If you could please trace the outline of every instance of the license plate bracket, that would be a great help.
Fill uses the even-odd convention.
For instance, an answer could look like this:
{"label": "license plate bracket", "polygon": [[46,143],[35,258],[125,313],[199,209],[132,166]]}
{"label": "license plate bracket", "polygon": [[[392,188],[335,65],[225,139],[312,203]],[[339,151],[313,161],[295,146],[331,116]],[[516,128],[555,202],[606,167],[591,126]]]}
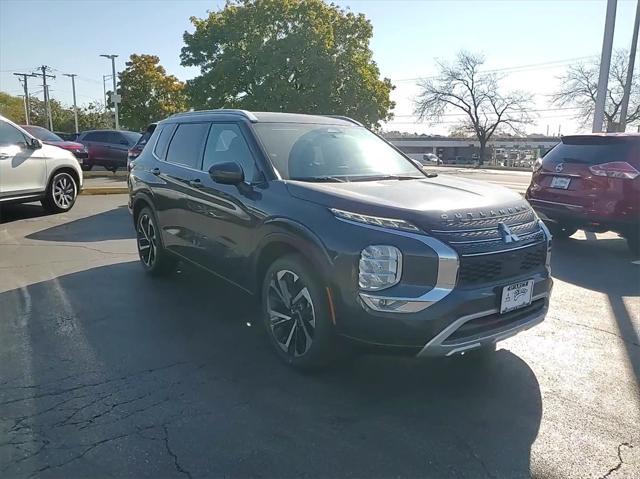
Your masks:
{"label": "license plate bracket", "polygon": [[508,313],[508,312],[525,307],[531,304],[534,282],[534,280],[525,280],[502,287],[500,314]]}

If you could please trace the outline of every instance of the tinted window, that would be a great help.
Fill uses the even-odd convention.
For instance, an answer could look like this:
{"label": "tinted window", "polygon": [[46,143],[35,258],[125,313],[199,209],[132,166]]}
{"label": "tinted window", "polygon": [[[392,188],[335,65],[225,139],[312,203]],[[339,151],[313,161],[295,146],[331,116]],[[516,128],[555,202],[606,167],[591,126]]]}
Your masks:
{"label": "tinted window", "polygon": [[169,142],[177,125],[174,124],[162,126],[160,131],[159,136],[154,149],[154,154],[160,159],[164,160]]}
{"label": "tinted window", "polygon": [[90,132],[85,135],[83,139],[85,141],[105,142],[109,143],[109,132],[105,131],[93,131],[95,132]]}
{"label": "tinted window", "polygon": [[615,141],[598,138],[599,141],[588,139],[567,140],[569,143],[561,143],[557,145],[544,156],[544,161],[554,162],[577,163],[582,163],[590,165],[616,161],[629,161],[633,160],[634,143],[630,141]]}
{"label": "tinted window", "polygon": [[208,171],[211,166],[215,164],[234,161],[238,163],[243,169],[246,180],[250,182],[255,178],[256,169],[254,159],[244,138],[238,126],[234,124],[213,124],[209,132],[206,145],[202,170]]}
{"label": "tinted window", "polygon": [[422,176],[423,174],[417,167],[384,141],[363,127],[319,124],[279,123],[256,123],[254,127],[272,162],[283,178],[296,179],[308,179],[327,176],[350,176],[364,178],[385,175],[401,175]]}
{"label": "tinted window", "polygon": [[154,125],[149,126],[139,139],[135,145],[141,147],[145,146],[153,133],[156,127],[155,123]]}
{"label": "tinted window", "polygon": [[124,138],[127,143],[127,144],[131,146],[136,144],[142,135],[141,134],[137,132],[127,131],[121,131],[117,133]]}
{"label": "tinted window", "polygon": [[209,128],[209,123],[186,123],[179,124],[169,146],[167,153],[166,161],[191,168],[199,168],[201,163],[204,140]]}
{"label": "tinted window", "polygon": [[5,146],[9,145],[26,144],[26,139],[22,132],[21,132],[16,128],[9,124],[3,121],[0,121],[0,145]]}
{"label": "tinted window", "polygon": [[36,138],[41,140],[46,141],[58,142],[63,141],[59,136],[44,128],[36,126],[28,125],[23,127],[25,130]]}

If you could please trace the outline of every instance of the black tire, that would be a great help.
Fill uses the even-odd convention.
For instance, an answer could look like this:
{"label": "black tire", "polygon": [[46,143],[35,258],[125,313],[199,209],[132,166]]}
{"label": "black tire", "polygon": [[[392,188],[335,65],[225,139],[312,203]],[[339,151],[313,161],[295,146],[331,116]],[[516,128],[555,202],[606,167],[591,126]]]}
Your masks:
{"label": "black tire", "polygon": [[276,259],[268,269],[263,280],[262,295],[262,307],[263,323],[270,341],[279,357],[287,364],[297,369],[306,371],[322,369],[343,356],[339,352],[340,344],[336,337],[331,320],[331,314],[328,295],[324,285],[314,273],[312,268],[301,255],[293,254]]}
{"label": "black tire", "polygon": [[93,167],[93,164],[87,164],[83,163],[81,166],[81,169],[84,171],[91,171]]}
{"label": "black tire", "polygon": [[47,188],[44,199],[40,202],[47,212],[52,213],[60,213],[69,211],[75,203],[78,192],[78,187],[75,179],[71,173],[64,171],[54,175],[51,179]]}
{"label": "black tire", "polygon": [[561,223],[551,222],[547,222],[546,225],[555,239],[564,239],[568,238],[577,232],[578,228],[567,224]]}
{"label": "black tire", "polygon": [[175,258],[164,249],[154,213],[148,206],[141,210],[136,219],[136,243],[141,264],[147,273],[153,276],[160,276],[169,274],[175,270],[176,262]]}

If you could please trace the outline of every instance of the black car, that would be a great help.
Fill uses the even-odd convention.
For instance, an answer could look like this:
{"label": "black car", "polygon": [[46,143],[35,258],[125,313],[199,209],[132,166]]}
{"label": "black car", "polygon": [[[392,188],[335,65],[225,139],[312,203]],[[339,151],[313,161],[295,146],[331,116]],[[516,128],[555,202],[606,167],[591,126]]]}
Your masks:
{"label": "black car", "polygon": [[127,164],[128,150],[136,144],[142,135],[140,133],[123,130],[93,130],[80,133],[76,141],[86,146],[88,150],[88,158],[83,162],[83,170],[91,170],[95,165],[102,166],[106,169],[114,172],[119,168],[125,168]]}
{"label": "black car", "polygon": [[277,113],[252,113],[235,109],[178,114],[159,122],[144,151],[133,164],[130,176],[130,207],[136,229],[139,255],[145,271],[153,275],[170,272],[178,258],[203,267],[262,300],[262,320],[274,349],[288,363],[300,368],[319,367],[338,357],[337,349],[348,343],[417,356],[448,356],[461,353],[493,351],[496,342],[529,328],[545,319],[552,282],[549,271],[550,234],[527,202],[514,192],[486,183],[426,173],[390,144],[349,118]]}

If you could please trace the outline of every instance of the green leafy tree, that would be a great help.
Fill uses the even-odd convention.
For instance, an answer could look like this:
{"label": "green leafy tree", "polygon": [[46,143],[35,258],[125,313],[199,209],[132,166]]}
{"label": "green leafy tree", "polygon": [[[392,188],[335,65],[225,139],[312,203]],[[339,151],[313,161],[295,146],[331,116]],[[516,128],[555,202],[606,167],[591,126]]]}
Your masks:
{"label": "green leafy tree", "polygon": [[187,82],[192,104],[196,109],[225,107],[258,110],[347,115],[369,126],[378,127],[381,121],[390,119],[394,103],[389,98],[393,87],[389,79],[380,79],[380,72],[372,57],[369,42],[372,36],[372,24],[361,14],[355,14],[319,0],[229,0],[223,10],[210,12],[207,18],[190,18],[196,30],[192,33],[185,32],[181,58],[183,66],[198,66],[202,74]]}
{"label": "green leafy tree", "polygon": [[174,75],[167,75],[165,69],[160,65],[158,56],[144,54],[140,55],[132,54],[126,65],[125,70],[118,74],[119,80],[118,92],[121,96],[120,113],[121,121],[124,126],[133,130],[143,130],[149,123],[163,119],[170,115],[187,109],[187,100],[184,83],[179,81]]}
{"label": "green leafy tree", "polygon": [[4,116],[14,122],[22,125],[25,121],[24,105],[23,99],[17,96],[14,96],[4,92],[0,92],[0,115]]}

